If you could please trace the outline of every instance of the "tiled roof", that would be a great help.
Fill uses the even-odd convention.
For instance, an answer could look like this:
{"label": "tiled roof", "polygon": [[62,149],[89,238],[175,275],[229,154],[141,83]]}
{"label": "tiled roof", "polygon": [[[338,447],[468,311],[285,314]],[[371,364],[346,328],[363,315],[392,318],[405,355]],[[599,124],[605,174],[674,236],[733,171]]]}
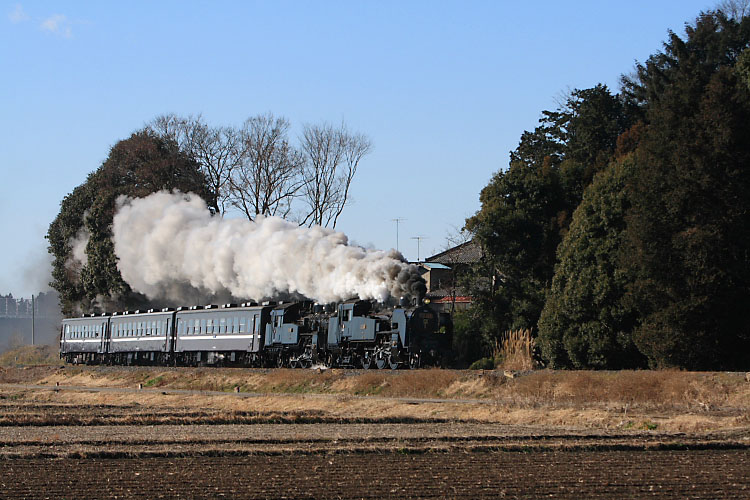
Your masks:
{"label": "tiled roof", "polygon": [[426,262],[433,262],[451,266],[449,265],[474,263],[480,260],[482,256],[482,250],[480,245],[472,240],[444,251],[440,253],[425,259]]}

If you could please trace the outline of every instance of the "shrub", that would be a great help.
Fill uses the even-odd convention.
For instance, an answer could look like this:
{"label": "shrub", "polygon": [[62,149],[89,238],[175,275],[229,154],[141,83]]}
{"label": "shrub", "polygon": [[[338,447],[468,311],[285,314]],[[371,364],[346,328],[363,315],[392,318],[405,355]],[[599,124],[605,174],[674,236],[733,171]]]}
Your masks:
{"label": "shrub", "polygon": [[494,358],[486,357],[478,360],[474,362],[470,365],[469,369],[474,370],[493,370],[495,367],[495,362]]}

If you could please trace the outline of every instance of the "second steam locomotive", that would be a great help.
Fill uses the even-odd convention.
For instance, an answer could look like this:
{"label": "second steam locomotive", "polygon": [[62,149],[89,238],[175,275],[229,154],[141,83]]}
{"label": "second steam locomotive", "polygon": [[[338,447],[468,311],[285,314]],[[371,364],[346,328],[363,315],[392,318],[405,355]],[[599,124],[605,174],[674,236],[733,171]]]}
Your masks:
{"label": "second steam locomotive", "polygon": [[207,365],[305,368],[322,364],[330,367],[385,368],[397,369],[403,367],[439,366],[448,362],[451,354],[452,332],[449,316],[420,303],[412,307],[402,302],[398,307],[386,309],[374,301],[352,300],[332,306],[323,306],[310,302],[226,304],[220,307],[211,306],[141,311],[86,316],[62,320],[60,356],[69,363],[141,365],[145,364],[194,366]]}

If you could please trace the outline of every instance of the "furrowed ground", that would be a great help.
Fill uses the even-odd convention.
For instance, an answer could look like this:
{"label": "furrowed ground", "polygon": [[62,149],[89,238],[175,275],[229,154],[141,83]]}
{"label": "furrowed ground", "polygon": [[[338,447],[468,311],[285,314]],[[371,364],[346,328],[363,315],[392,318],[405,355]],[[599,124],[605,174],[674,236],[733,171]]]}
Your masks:
{"label": "furrowed ground", "polygon": [[743,373],[633,372],[485,372],[438,370],[396,371],[326,370],[256,370],[221,368],[69,367],[52,366],[8,367],[0,370],[0,490],[3,498],[139,497],[146,498],[242,497],[345,498],[491,498],[584,497],[750,498],[750,384]]}

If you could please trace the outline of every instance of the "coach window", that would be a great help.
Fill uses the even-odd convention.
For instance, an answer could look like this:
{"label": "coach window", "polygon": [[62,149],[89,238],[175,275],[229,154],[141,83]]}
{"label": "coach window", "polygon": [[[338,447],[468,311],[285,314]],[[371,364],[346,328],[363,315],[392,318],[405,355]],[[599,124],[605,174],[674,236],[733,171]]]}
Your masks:
{"label": "coach window", "polygon": [[202,332],[209,333],[214,333],[214,320],[211,318],[208,319],[203,321],[202,324]]}
{"label": "coach window", "polygon": [[[201,321],[198,319],[197,318],[194,322],[194,323],[193,333],[197,333],[196,334],[201,332]],[[205,320],[203,320],[204,327],[205,329]]]}
{"label": "coach window", "polygon": [[219,321],[219,333],[226,333],[227,331],[226,319],[225,317],[221,317]]}
{"label": "coach window", "polygon": [[245,330],[246,318],[244,317],[240,317],[239,320],[239,332],[244,334]]}
{"label": "coach window", "polygon": [[239,331],[239,317],[235,316],[233,319],[232,333],[238,333]]}

